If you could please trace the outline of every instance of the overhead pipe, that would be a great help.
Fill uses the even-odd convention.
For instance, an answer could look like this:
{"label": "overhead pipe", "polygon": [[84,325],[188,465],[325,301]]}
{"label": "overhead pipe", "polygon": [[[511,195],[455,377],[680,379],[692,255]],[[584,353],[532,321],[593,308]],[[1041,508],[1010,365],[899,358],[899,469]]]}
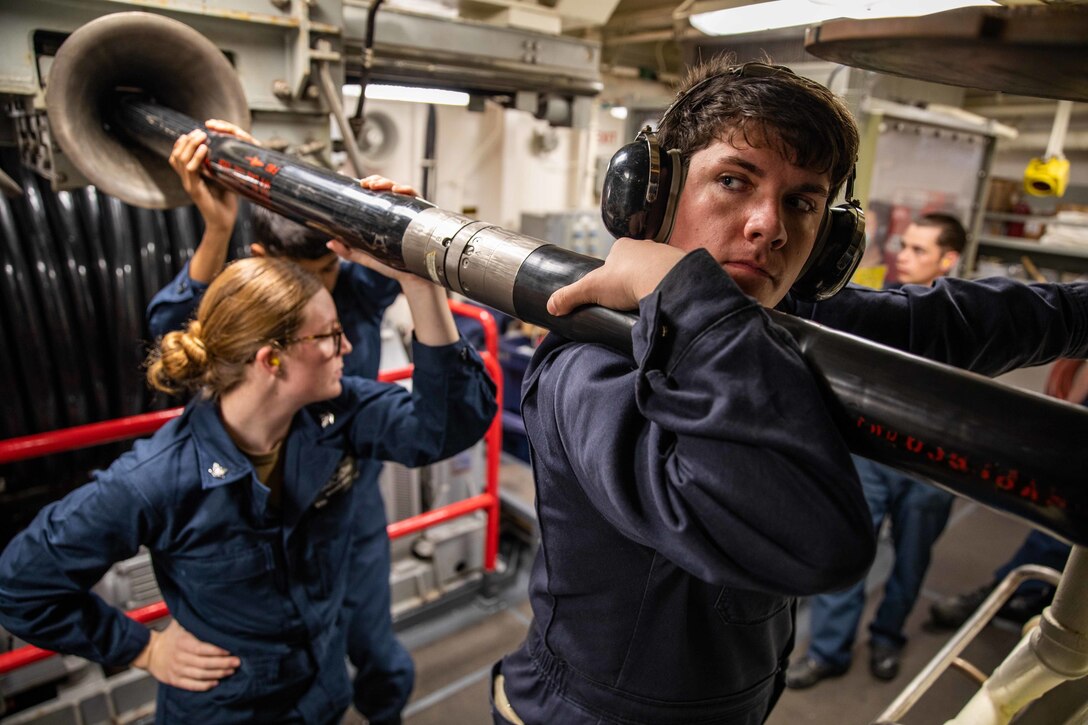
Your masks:
{"label": "overhead pipe", "polygon": [[366,91],[369,81],[374,59],[373,47],[374,43],[376,14],[383,0],[371,0],[367,13],[365,37],[361,60],[361,64],[359,81],[360,85],[360,95],[354,114],[350,120],[350,124],[360,144],[364,140]]}
{"label": "overhead pipe", "polygon": [[[341,93],[334,82],[330,66],[333,61],[328,56],[315,61],[318,72],[318,86],[321,97],[329,109],[330,116],[334,119],[340,131],[343,146],[354,173],[360,177],[365,176],[365,166],[363,162],[361,153],[356,142],[355,134],[345,114],[341,98]],[[319,42],[323,47],[319,49],[325,53],[331,53],[328,42],[323,40]]]}

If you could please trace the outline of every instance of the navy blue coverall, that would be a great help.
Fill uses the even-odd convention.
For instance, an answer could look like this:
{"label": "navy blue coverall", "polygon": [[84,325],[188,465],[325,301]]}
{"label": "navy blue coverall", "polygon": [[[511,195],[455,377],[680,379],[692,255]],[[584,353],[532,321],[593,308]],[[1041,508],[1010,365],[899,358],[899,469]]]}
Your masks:
{"label": "navy blue coverall", "polygon": [[[505,695],[526,725],[763,723],[781,692],[794,634],[795,597],[844,587],[865,575],[875,551],[874,531],[851,458],[795,342],[740,290],[704,249],[687,254],[640,305],[640,318],[633,331],[634,361],[600,345],[573,343],[552,335],[537,349],[523,388],[523,415],[532,445],[541,541],[529,586],[534,619],[524,645],[501,661]],[[785,309],[914,353],[992,374],[1025,364],[1088,352],[1088,285],[1030,287],[1002,280],[979,284],[942,279],[934,289],[870,293],[855,287],[816,307],[785,302]]]}
{"label": "navy blue coverall", "polygon": [[193,692],[162,685],[158,689],[156,721],[166,723],[336,723],[353,699],[345,657],[350,597],[383,596],[389,580],[372,592],[360,592],[352,562],[372,536],[386,537],[373,516],[384,507],[374,480],[355,476],[355,464],[391,459],[412,467],[440,460],[469,447],[484,434],[495,413],[494,387],[475,352],[463,340],[443,347],[414,346],[413,390],[359,378],[343,378],[344,391],[337,399],[309,406],[296,414],[284,446],[284,478],[280,514],[267,506],[268,489],[258,481],[249,460],[231,441],[212,402],[195,398],[183,413],[67,497],[42,509],[0,556],[0,625],[31,643],[109,665],[127,665],[145,648],[149,632],[89,590],[113,563],[132,556],[142,544],[150,550],[157,580],[173,617],[198,639],[220,646],[242,660],[238,671],[207,692]]}
{"label": "navy blue coverall", "polygon": [[[390,552],[385,530],[387,523],[383,505],[362,511],[357,533],[360,539],[355,549],[356,558],[350,565],[354,579],[347,602],[353,612],[348,638],[349,659],[356,668],[354,704],[374,725],[396,721],[409,698],[414,685],[415,670],[412,658],[394,634],[390,610]],[[344,375],[374,379],[377,375],[380,361],[380,326],[385,311],[401,291],[399,283],[374,271],[350,262],[342,262],[332,294],[343,327],[354,348],[344,359]],[[182,329],[195,312],[208,285],[191,279],[187,263],[173,281],[157,293],[148,306],[147,319],[152,336],[157,338],[170,331]],[[375,487],[381,471],[381,462],[372,461],[360,465],[358,484]],[[367,593],[362,597],[351,596],[353,592]]]}

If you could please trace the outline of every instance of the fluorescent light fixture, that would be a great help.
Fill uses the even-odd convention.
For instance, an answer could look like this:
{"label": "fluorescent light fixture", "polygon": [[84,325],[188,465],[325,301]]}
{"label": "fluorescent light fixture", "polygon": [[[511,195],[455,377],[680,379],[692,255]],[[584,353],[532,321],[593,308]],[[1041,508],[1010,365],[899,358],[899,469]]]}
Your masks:
{"label": "fluorescent light fixture", "polygon": [[628,108],[624,106],[613,106],[609,108],[609,114],[614,118],[622,120],[628,118]]}
{"label": "fluorescent light fixture", "polygon": [[838,18],[865,19],[920,16],[970,6],[1000,6],[992,0],[771,0],[771,1],[695,14],[690,17],[691,25],[706,35],[728,35],[750,33],[776,29],[811,25]]}
{"label": "fluorescent light fixture", "polygon": [[[377,84],[368,84],[366,88],[366,99],[371,100],[382,100],[412,102],[442,105],[468,106],[470,97],[468,93],[443,89]],[[357,84],[344,85],[342,90],[344,97],[358,98],[361,87]]]}

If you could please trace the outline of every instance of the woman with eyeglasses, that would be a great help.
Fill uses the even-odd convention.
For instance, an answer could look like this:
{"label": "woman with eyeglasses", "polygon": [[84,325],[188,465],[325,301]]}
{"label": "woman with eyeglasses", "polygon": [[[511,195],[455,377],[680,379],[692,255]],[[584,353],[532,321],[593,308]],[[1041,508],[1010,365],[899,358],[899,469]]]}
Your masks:
{"label": "woman with eyeglasses", "polygon": [[[292,263],[270,258],[248,258],[229,265],[210,286],[192,323],[163,337],[147,362],[147,381],[160,391],[198,391],[183,413],[61,501],[48,505],[0,556],[0,626],[32,644],[109,665],[143,667],[158,681],[157,722],[338,722],[353,698],[345,658],[346,598],[387,597],[388,591],[348,592],[349,567],[365,505],[381,504],[375,493],[355,484],[357,467],[381,459],[416,467],[449,457],[481,439],[495,412],[494,388],[475,352],[458,336],[442,290],[425,280],[389,269],[355,251],[350,257],[400,280],[415,321],[413,389],[342,375],[343,357],[351,351],[331,297],[317,278]],[[150,550],[157,580],[173,619],[163,631],[148,631],[89,590],[113,563],[133,556],[141,545]],[[331,242],[329,247],[348,256],[347,248]]]}

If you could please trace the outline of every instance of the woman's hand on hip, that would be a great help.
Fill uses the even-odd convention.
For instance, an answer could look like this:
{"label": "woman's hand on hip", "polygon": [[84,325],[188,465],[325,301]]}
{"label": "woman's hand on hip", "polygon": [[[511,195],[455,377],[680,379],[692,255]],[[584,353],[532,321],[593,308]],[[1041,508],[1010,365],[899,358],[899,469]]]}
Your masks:
{"label": "woman's hand on hip", "polygon": [[193,691],[206,691],[218,685],[220,680],[233,674],[240,665],[240,659],[222,648],[200,641],[174,620],[162,631],[152,631],[150,642],[131,665],[148,671],[158,682],[181,689]]}

